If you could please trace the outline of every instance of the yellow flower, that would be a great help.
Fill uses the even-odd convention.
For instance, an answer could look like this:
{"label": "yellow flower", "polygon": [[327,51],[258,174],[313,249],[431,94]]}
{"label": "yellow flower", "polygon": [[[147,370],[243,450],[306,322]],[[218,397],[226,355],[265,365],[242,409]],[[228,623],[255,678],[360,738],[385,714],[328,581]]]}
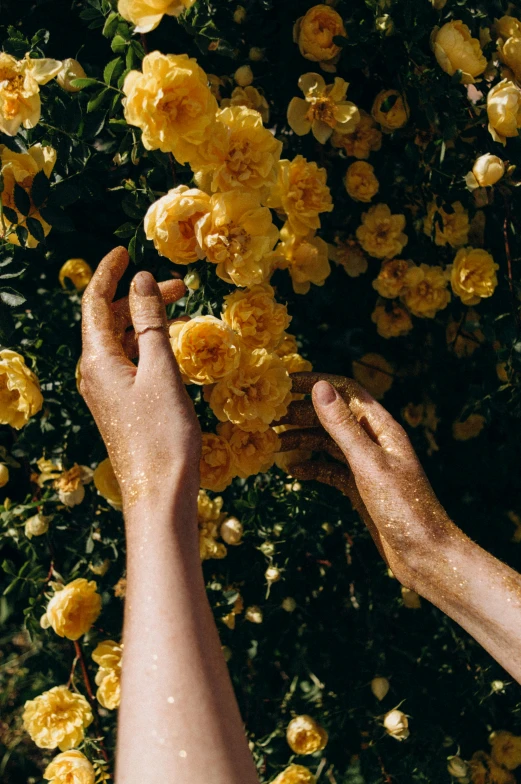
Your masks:
{"label": "yellow flower", "polygon": [[147,33],[157,28],[162,19],[163,15],[178,16],[191,7],[195,2],[195,0],[118,0],[118,13],[127,21],[131,22],[135,27],[135,32],[142,33]]}
{"label": "yellow flower", "polygon": [[489,755],[481,751],[477,751],[472,757],[469,763],[472,784],[515,784],[516,778],[512,773],[496,764],[494,760]]}
{"label": "yellow flower", "polygon": [[203,488],[218,492],[224,490],[231,482],[234,476],[234,466],[233,457],[230,446],[226,440],[221,436],[209,433],[202,433],[202,448],[200,462],[200,483]]}
{"label": "yellow flower", "polygon": [[464,305],[478,305],[481,299],[491,297],[498,283],[496,273],[499,268],[490,254],[483,249],[467,247],[459,250],[450,269],[452,291],[461,299]]}
{"label": "yellow flower", "polygon": [[34,373],[26,366],[24,358],[16,352],[5,349],[0,351],[0,424],[9,425],[18,430],[28,423],[30,418],[41,410],[43,401],[38,380]]}
{"label": "yellow flower", "polygon": [[270,210],[266,207],[261,207],[257,196],[251,192],[235,191],[212,195],[210,205],[210,212],[199,220],[196,225],[196,238],[208,261],[217,265],[216,274],[225,281],[242,287],[251,286],[261,283],[268,277],[271,271],[271,265],[266,257],[273,248],[280,234],[273,224]]}
{"label": "yellow flower", "polygon": [[512,70],[514,77],[518,82],[521,78],[521,31],[518,35],[510,37],[505,41],[500,41],[498,47],[498,51],[501,61]]}
{"label": "yellow flower", "polygon": [[76,640],[89,631],[101,612],[101,598],[97,591],[96,581],[88,581],[83,578],[77,578],[63,587],[56,585],[54,595],[50,600],[41,622],[43,629],[51,626],[57,635],[72,640]]}
{"label": "yellow flower", "polygon": [[270,354],[264,349],[256,349],[250,352],[244,352],[239,367],[216,385],[211,393],[210,405],[217,418],[223,422],[228,420],[249,432],[266,431],[272,422],[286,414],[288,405],[291,400],[291,379],[281,359],[274,354]]}
{"label": "yellow flower", "polygon": [[302,136],[312,131],[314,137],[322,144],[328,140],[334,131],[341,134],[345,134],[354,131],[360,119],[359,111],[355,104],[345,100],[348,84],[343,79],[336,77],[332,85],[327,85],[321,75],[314,73],[306,73],[299,78],[298,84],[305,96],[305,100],[295,96],[288,105],[287,116],[289,125],[297,135]]}
{"label": "yellow flower", "polygon": [[219,535],[219,528],[221,521],[226,517],[221,511],[223,503],[222,497],[210,498],[204,489],[200,489],[198,496],[198,514],[199,542],[200,556],[201,560],[214,559],[220,559],[225,557],[227,553],[226,547],[223,544],[216,541]]}
{"label": "yellow flower", "polygon": [[354,239],[341,240],[337,237],[334,245],[329,245],[329,258],[338,264],[342,266],[349,277],[357,277],[367,271],[368,267],[368,262],[359,244]]}
{"label": "yellow flower", "polygon": [[300,765],[292,764],[278,775],[273,782],[273,784],[316,784],[316,779],[309,769]]}
{"label": "yellow flower", "polygon": [[513,36],[517,37],[521,36],[521,22],[513,16],[506,15],[495,21],[494,28],[495,35],[505,40]]}
{"label": "yellow flower", "polygon": [[70,750],[57,755],[46,768],[43,774],[43,778],[53,784],[95,784],[96,775],[93,766],[84,754],[76,750]]}
{"label": "yellow flower", "polygon": [[285,305],[276,302],[274,298],[274,290],[269,284],[263,283],[246,290],[237,290],[224,298],[224,309],[222,313],[222,318],[225,323],[240,336],[245,346],[250,349],[259,348],[273,349],[280,343],[281,339],[291,320]]}
{"label": "yellow flower", "polygon": [[248,109],[257,111],[261,115],[263,123],[266,124],[269,122],[270,111],[268,102],[264,95],[256,88],[251,85],[243,87],[237,86],[232,92],[230,98],[221,100],[221,108],[226,108],[232,106],[240,106]]}
{"label": "yellow flower", "polygon": [[0,52],[0,132],[4,133],[9,136],[16,136],[21,126],[27,129],[33,128],[39,121],[41,110],[41,102],[39,92],[39,87],[47,83],[59,72],[62,65],[60,61],[45,58],[39,59],[31,59],[28,53],[21,62],[5,52]]}
{"label": "yellow flower", "polygon": [[344,181],[346,190],[349,196],[356,201],[365,202],[370,202],[379,189],[379,182],[375,175],[373,166],[366,162],[361,160],[353,163],[348,167]]}
{"label": "yellow flower", "polygon": [[293,232],[293,226],[289,222],[281,229],[281,237],[282,241],[278,247],[285,259],[284,265],[288,270],[290,274],[294,291],[299,294],[305,294],[309,291],[311,283],[321,287],[330,273],[331,269],[328,258],[328,246],[326,242],[311,232],[306,236],[302,236]]}
{"label": "yellow flower", "polygon": [[195,224],[210,211],[210,197],[204,192],[196,188],[189,188],[185,185],[179,185],[151,205],[146,214],[144,222],[144,227],[147,239],[152,240],[156,249],[161,255],[178,264],[188,264],[204,257],[204,253],[198,244],[195,234]]}
{"label": "yellow flower", "polygon": [[401,295],[405,291],[407,284],[407,275],[410,269],[415,266],[410,260],[395,259],[383,261],[379,274],[372,284],[373,288],[377,291],[380,296],[386,298],[395,298]]}
{"label": "yellow flower", "polygon": [[473,190],[478,187],[487,187],[492,186],[498,182],[503,176],[505,172],[505,167],[504,163],[498,156],[487,153],[478,157],[473,166],[472,171],[467,174],[465,180],[469,189]]}
{"label": "yellow flower", "polygon": [[295,24],[293,32],[294,41],[298,43],[300,52],[306,59],[326,65],[326,69],[337,60],[341,50],[339,46],[333,40],[336,36],[345,37],[346,33],[342,18],[333,8],[323,3],[310,8],[304,16],[299,18]]}
{"label": "yellow flower", "polygon": [[399,741],[405,740],[409,737],[408,720],[406,715],[400,710],[395,709],[385,714],[383,723],[386,730],[389,735]]}
{"label": "yellow flower", "polygon": [[93,275],[92,267],[83,259],[79,258],[71,258],[61,268],[59,274],[59,281],[62,287],[66,288],[65,280],[69,279],[78,291],[83,291],[89,283]]}
{"label": "yellow flower", "polygon": [[[15,232],[17,225],[26,228],[29,232],[26,243],[26,247],[33,248],[38,245],[39,240],[30,233],[26,222],[27,216],[40,222],[45,237],[49,234],[51,227],[42,217],[38,209],[34,206],[30,194],[34,178],[38,172],[43,171],[48,178],[51,174],[56,160],[56,150],[49,146],[43,146],[39,143],[31,146],[26,153],[13,152],[5,146],[0,144],[0,175],[3,179],[4,186],[1,195],[1,200],[4,207],[16,212],[16,221],[11,222],[7,214],[3,213],[3,224],[0,224],[0,236],[15,245],[20,245],[19,240]],[[17,208],[14,195],[16,184],[25,191],[30,202],[28,215],[23,215]],[[1,226],[5,223],[5,232]]]}
{"label": "yellow flower", "polygon": [[286,160],[280,161],[278,179],[267,203],[271,207],[285,213],[294,232],[298,234],[305,235],[320,228],[320,212],[332,212],[333,205],[330,191],[326,183],[327,174],[325,169],[317,166],[316,162],[308,162],[302,155],[297,155],[292,161]]}
{"label": "yellow flower", "polygon": [[387,360],[379,354],[373,353],[367,353],[358,360],[353,362],[353,375],[356,381],[362,385],[373,397],[378,400],[382,398],[392,385],[394,377],[394,372],[393,368]]}
{"label": "yellow flower", "polygon": [[507,731],[498,731],[491,734],[490,738],[492,758],[495,762],[511,771],[517,769],[521,764],[521,737],[514,735]]}
{"label": "yellow flower", "polygon": [[35,744],[41,748],[52,749],[59,748],[62,752],[73,748],[81,743],[84,737],[84,731],[93,721],[92,711],[86,699],[81,695],[71,691],[65,686],[55,686],[32,700],[26,701],[22,718],[24,728],[28,733]]}
{"label": "yellow flower", "polygon": [[409,238],[402,232],[407,222],[403,214],[392,214],[388,205],[380,203],[372,207],[362,215],[362,223],[356,231],[356,235],[363,249],[372,256],[378,258],[392,258],[402,251]]}
{"label": "yellow flower", "polygon": [[247,191],[257,194],[261,202],[266,198],[277,177],[277,167],[283,144],[276,139],[270,130],[264,127],[260,113],[252,109],[236,105],[221,109],[217,114],[215,122],[208,127],[202,144],[186,146],[186,159],[194,172],[194,178],[197,184],[206,191],[211,192],[236,190]]}
{"label": "yellow flower", "polygon": [[446,308],[450,300],[450,293],[448,289],[448,279],[444,270],[439,266],[430,266],[423,263],[419,266],[411,267],[406,276],[406,287],[401,299],[413,315],[420,317],[433,318],[437,312]]}
{"label": "yellow flower", "polygon": [[460,441],[465,441],[477,437],[481,432],[486,422],[486,418],[479,414],[470,414],[466,420],[462,421],[455,421],[452,426],[453,438]]}
{"label": "yellow flower", "polygon": [[382,302],[378,302],[371,316],[371,320],[376,324],[378,334],[387,339],[393,337],[399,337],[408,333],[413,327],[412,321],[407,310],[394,302],[387,305]]}
{"label": "yellow flower", "polygon": [[479,40],[472,37],[468,26],[460,20],[454,20],[445,24],[435,32],[432,42],[434,54],[441,68],[452,77],[460,69],[462,73],[462,83],[467,84],[476,82],[476,77],[483,73],[487,66],[487,61],[482,52]]}
{"label": "yellow flower", "polygon": [[328,741],[328,733],[313,718],[308,715],[303,714],[295,717],[289,723],[286,732],[286,736],[287,742],[293,752],[299,755],[308,755],[324,749]]}
{"label": "yellow flower", "polygon": [[334,130],[331,140],[334,147],[340,148],[344,149],[348,156],[352,156],[358,159],[368,159],[371,152],[380,151],[382,142],[382,134],[372,116],[363,110],[360,110],[360,119],[355,129],[347,134],[340,134]]}
{"label": "yellow flower", "polygon": [[247,478],[255,474],[267,472],[273,465],[276,453],[280,447],[280,441],[275,431],[271,427],[262,432],[248,432],[229,422],[225,422],[218,425],[217,430],[218,434],[227,440],[232,452],[236,475],[242,478]]}
{"label": "yellow flower", "polygon": [[80,466],[75,463],[72,468],[61,473],[54,481],[53,486],[57,490],[61,502],[68,507],[72,507],[78,505],[84,500],[85,494],[84,485],[92,482],[93,474],[90,468],[86,466]]}
{"label": "yellow flower", "polygon": [[371,113],[373,118],[381,127],[385,133],[391,133],[401,128],[407,123],[410,114],[409,107],[405,98],[399,91],[392,89],[380,91],[374,100]]}
{"label": "yellow flower", "polygon": [[455,248],[465,244],[468,240],[468,235],[470,227],[468,213],[459,201],[452,203],[451,208],[452,212],[447,211],[442,207],[438,207],[434,201],[429,204],[428,212],[424,220],[423,226],[425,234],[432,238],[434,229],[434,241],[436,245],[443,246],[448,244]]}
{"label": "yellow flower", "polygon": [[[277,349],[276,352],[279,357],[280,356],[284,366],[290,374],[298,372],[306,372],[312,370],[312,365],[310,361],[301,356],[298,352],[280,355]],[[293,394],[291,399],[300,399],[303,397],[297,394]]]}
{"label": "yellow flower", "polygon": [[78,61],[72,58],[68,58],[61,63],[61,67],[56,77],[56,81],[62,89],[63,89],[67,92],[74,93],[80,91],[81,87],[75,87],[72,83],[75,79],[86,78],[87,76],[86,72]]}
{"label": "yellow flower", "polygon": [[25,521],[24,531],[26,536],[30,539],[34,536],[40,536],[46,533],[49,527],[49,523],[52,519],[53,515],[45,516],[40,513],[32,516]]}
{"label": "yellow flower", "polygon": [[521,128],[521,89],[513,82],[507,79],[503,79],[488,92],[487,99],[488,129],[493,139],[506,146],[507,137],[517,137],[519,128]]}
{"label": "yellow flower", "polygon": [[163,54],[156,51],[144,56],[142,63],[142,72],[134,70],[127,74],[123,86],[125,109],[125,118],[128,123],[142,129],[142,142],[147,150],[159,149],[164,152],[172,152],[181,163],[186,162],[186,146],[200,144],[203,140],[206,129],[214,119],[217,103],[208,86],[206,74],[198,65],[196,60],[185,55]]}
{"label": "yellow flower", "polygon": [[112,640],[107,640],[98,644],[92,655],[93,660],[99,665],[99,669],[96,675],[95,680],[98,689],[96,695],[99,703],[105,708],[109,710],[113,710],[119,707],[121,692],[120,682],[121,678],[121,665],[123,649],[121,645]]}
{"label": "yellow flower", "polygon": [[208,521],[218,522],[223,516],[222,512],[223,500],[221,496],[210,498],[204,489],[200,489],[198,494],[197,509],[198,518],[200,522],[210,522]]}
{"label": "yellow flower", "polygon": [[122,500],[121,490],[113,469],[110,459],[107,456],[96,468],[93,475],[93,481],[97,491],[115,509],[121,510],[123,505]]}
{"label": "yellow flower", "polygon": [[209,315],[195,317],[186,322],[176,322],[170,325],[169,330],[171,345],[185,383],[206,384],[213,384],[227,375],[238,367],[241,354],[241,347],[240,340],[233,330],[224,321]]}

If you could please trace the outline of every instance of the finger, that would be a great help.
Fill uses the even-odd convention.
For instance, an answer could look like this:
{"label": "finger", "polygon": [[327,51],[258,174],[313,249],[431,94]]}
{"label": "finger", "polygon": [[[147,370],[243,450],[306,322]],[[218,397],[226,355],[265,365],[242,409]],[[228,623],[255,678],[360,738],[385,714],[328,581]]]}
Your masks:
{"label": "finger", "polygon": [[362,389],[355,381],[346,377],[332,374],[321,373],[304,371],[291,374],[292,384],[292,392],[307,394],[311,394],[314,385],[321,380],[326,380],[336,388],[340,393],[355,394]]}
{"label": "finger", "polygon": [[315,427],[320,425],[320,423],[312,402],[305,400],[300,400],[296,401],[293,401],[288,408],[288,413],[275,424],[291,424],[303,427]]}
{"label": "finger", "polygon": [[306,450],[315,452],[320,451],[326,452],[344,463],[345,457],[341,449],[325,431],[321,428],[312,428],[310,429],[302,429],[283,431],[279,436],[281,442],[280,451]]}
{"label": "finger", "polygon": [[[139,355],[138,338],[133,328],[123,333],[122,338],[121,337],[124,352],[129,359],[136,359]],[[190,316],[182,316],[175,319],[171,319],[167,321],[167,327],[176,322],[185,322],[190,320]]]}
{"label": "finger", "polygon": [[84,355],[94,354],[99,357],[101,351],[106,355],[111,353],[120,356],[124,356],[120,341],[116,339],[114,318],[111,306],[118,284],[128,264],[129,258],[126,248],[118,247],[105,256],[98,266],[82,298],[82,327],[83,349]]}
{"label": "finger", "polygon": [[344,494],[349,497],[350,483],[350,472],[347,466],[336,463],[329,463],[317,461],[306,461],[289,466],[291,475],[304,481],[315,480],[337,488]]}
{"label": "finger", "polygon": [[[186,287],[182,280],[178,279],[171,279],[173,280],[163,281],[158,284],[164,304],[167,305],[177,301],[185,295],[186,291]],[[117,328],[123,332],[131,323],[131,317],[129,301],[129,297],[123,297],[112,304],[112,309],[115,319]]]}

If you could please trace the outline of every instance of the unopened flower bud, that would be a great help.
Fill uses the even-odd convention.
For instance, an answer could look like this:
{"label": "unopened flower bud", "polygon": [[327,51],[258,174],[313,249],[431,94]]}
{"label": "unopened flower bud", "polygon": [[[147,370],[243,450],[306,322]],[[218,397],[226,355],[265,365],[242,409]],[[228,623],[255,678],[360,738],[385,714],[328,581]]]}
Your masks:
{"label": "unopened flower bud", "polygon": [[457,779],[463,779],[467,777],[469,772],[469,768],[467,763],[464,760],[457,756],[453,756],[448,758],[448,762],[447,767],[448,773],[453,777]]}
{"label": "unopened flower bud", "polygon": [[388,734],[400,741],[404,740],[409,737],[408,721],[407,717],[402,711],[395,709],[386,714],[384,718],[384,726]]}
{"label": "unopened flower bud", "polygon": [[503,681],[499,680],[496,680],[492,681],[491,686],[492,691],[496,692],[500,692],[504,690],[505,688],[505,684]]}
{"label": "unopened flower bud", "polygon": [[274,555],[275,551],[275,546],[272,542],[266,541],[261,544],[259,548],[262,553],[267,557],[270,557]]}
{"label": "unopened flower bud", "polygon": [[46,533],[49,527],[49,523],[52,519],[52,516],[45,516],[39,513],[26,520],[24,529],[26,536],[30,539],[34,536],[40,536]]}
{"label": "unopened flower bud", "polygon": [[95,574],[99,576],[104,576],[109,568],[111,563],[109,559],[104,559],[104,561],[100,563],[95,564],[93,563],[89,563],[89,569]]}
{"label": "unopened flower bud", "polygon": [[486,187],[491,186],[498,182],[503,176],[505,172],[505,166],[503,161],[498,156],[487,153],[478,158],[475,162],[471,172],[467,174],[465,179],[468,189],[473,190],[478,187]]}
{"label": "unopened flower bud", "polygon": [[220,535],[226,544],[231,545],[236,545],[240,543],[243,535],[243,527],[241,522],[235,517],[230,517],[223,522],[220,528]]}
{"label": "unopened flower bud", "polygon": [[1,462],[0,467],[0,487],[3,487],[8,483],[9,479],[9,470],[7,466]]}
{"label": "unopened flower bud", "polygon": [[85,78],[87,75],[80,63],[76,60],[72,58],[68,58],[62,62],[62,67],[56,76],[56,80],[60,87],[66,91],[71,93],[78,92],[81,88],[72,85],[71,82],[76,79]]}
{"label": "unopened flower bud", "polygon": [[282,608],[287,612],[292,612],[296,609],[297,605],[296,600],[292,597],[286,597],[282,602]]}
{"label": "unopened flower bud", "polygon": [[259,624],[263,622],[263,614],[261,608],[255,605],[253,605],[245,609],[245,616],[244,614],[245,619],[253,623]]}
{"label": "unopened flower bud", "polygon": [[401,591],[402,599],[404,606],[410,609],[418,609],[421,607],[421,603],[419,595],[414,591],[403,586],[402,585]]}
{"label": "unopened flower bud", "polygon": [[241,87],[245,87],[252,84],[253,80],[253,73],[251,67],[248,65],[243,65],[237,69],[234,75],[235,82]]}
{"label": "unopened flower bud", "polygon": [[277,582],[281,579],[281,572],[277,567],[271,566],[266,569],[265,573],[265,577],[268,583],[271,584]]}
{"label": "unopened flower bud", "polygon": [[380,701],[384,699],[387,694],[389,690],[390,686],[388,679],[384,677],[374,677],[371,682],[371,690],[374,696]]}
{"label": "unopened flower bud", "polygon": [[191,271],[186,274],[183,281],[187,288],[194,291],[198,290],[200,286],[200,278],[199,274],[195,271]]}
{"label": "unopened flower bud", "polygon": [[239,24],[243,23],[246,18],[246,10],[243,6],[239,5],[238,5],[233,14],[233,19],[235,23]]}
{"label": "unopened flower bud", "polygon": [[375,26],[376,26],[376,30],[388,36],[394,32],[394,22],[389,14],[384,14],[376,19]]}

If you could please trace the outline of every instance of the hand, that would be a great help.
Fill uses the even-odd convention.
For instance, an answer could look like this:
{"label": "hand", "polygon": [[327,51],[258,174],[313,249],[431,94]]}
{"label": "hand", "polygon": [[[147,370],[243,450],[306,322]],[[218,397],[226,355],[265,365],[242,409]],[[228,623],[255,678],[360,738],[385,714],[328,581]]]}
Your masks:
{"label": "hand", "polygon": [[432,560],[433,550],[460,533],[436,498],[404,430],[380,404],[355,382],[343,377],[312,373],[292,374],[294,392],[312,393],[313,401],[297,401],[291,404],[288,414],[280,423],[298,425],[303,429],[285,431],[281,436],[283,451],[296,449],[327,452],[341,462],[310,461],[291,466],[292,475],[301,479],[315,479],[337,487],[347,495],[367,526],[380,552],[398,579],[410,588],[418,589]]}
{"label": "hand", "polygon": [[[167,322],[164,302],[172,302],[184,295],[185,288],[181,281],[173,280],[158,286],[150,273],[140,271],[132,280],[129,298],[112,303],[120,279],[127,267],[129,258],[126,250],[119,246],[101,261],[83,297],[83,352],[81,362],[81,391],[99,428],[121,488],[125,509],[141,498],[153,498],[182,486],[186,496],[195,497],[199,486],[198,474],[201,432],[192,403],[183,384],[167,335]],[[139,363],[137,367],[128,359],[135,354],[139,343]],[[124,332],[131,321],[135,332]]]}

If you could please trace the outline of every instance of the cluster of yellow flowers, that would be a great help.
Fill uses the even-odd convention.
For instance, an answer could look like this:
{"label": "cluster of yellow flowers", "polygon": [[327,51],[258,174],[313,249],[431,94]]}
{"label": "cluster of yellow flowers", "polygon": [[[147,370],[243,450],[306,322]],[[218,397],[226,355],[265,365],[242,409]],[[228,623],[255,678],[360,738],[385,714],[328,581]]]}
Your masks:
{"label": "cluster of yellow flowers", "polygon": [[92,659],[99,665],[99,669],[96,675],[95,682],[98,687],[96,695],[98,702],[105,708],[109,710],[113,710],[119,707],[120,699],[121,662],[122,660],[123,646],[111,640],[107,640],[98,644],[92,655]]}
{"label": "cluster of yellow flowers", "polygon": [[457,756],[449,757],[447,767],[448,771],[457,784],[486,784],[486,782],[494,782],[494,784],[515,784],[517,779],[513,772],[521,766],[521,738],[507,731],[493,731],[489,737],[489,741],[491,748],[489,753],[482,751],[475,752],[468,762]]}

